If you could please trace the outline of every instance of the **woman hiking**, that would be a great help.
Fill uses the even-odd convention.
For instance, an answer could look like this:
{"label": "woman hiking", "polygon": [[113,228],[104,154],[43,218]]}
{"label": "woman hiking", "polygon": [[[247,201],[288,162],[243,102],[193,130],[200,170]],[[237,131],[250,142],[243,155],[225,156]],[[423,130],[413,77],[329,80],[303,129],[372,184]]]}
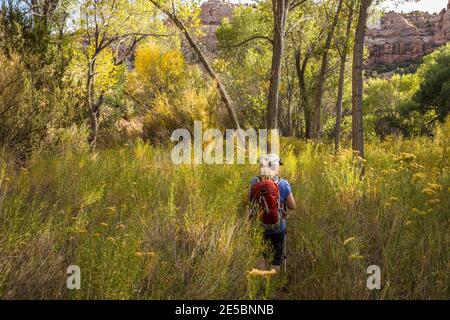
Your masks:
{"label": "woman hiking", "polygon": [[273,255],[272,266],[278,273],[282,262],[284,242],[286,234],[286,208],[294,210],[296,206],[295,200],[290,185],[288,181],[280,177],[280,167],[283,163],[277,154],[269,154],[260,158],[260,175],[252,178],[250,183],[249,194],[249,198],[252,216],[258,216],[264,227],[264,240],[269,242]]}

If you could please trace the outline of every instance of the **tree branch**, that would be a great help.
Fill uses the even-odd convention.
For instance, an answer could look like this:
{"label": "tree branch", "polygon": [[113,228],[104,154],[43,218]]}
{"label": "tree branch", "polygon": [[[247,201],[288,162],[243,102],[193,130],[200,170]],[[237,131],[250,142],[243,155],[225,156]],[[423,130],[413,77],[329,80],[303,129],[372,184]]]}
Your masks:
{"label": "tree branch", "polygon": [[273,45],[273,41],[270,37],[259,35],[255,35],[257,36],[253,36],[245,40],[235,44],[225,45],[218,46],[221,48],[232,48],[239,47],[251,41],[256,40],[264,40],[268,41],[271,45]]}
{"label": "tree branch", "polygon": [[300,5],[308,1],[309,0],[302,0],[295,2],[290,5],[289,10],[290,11],[294,10],[296,8]]}

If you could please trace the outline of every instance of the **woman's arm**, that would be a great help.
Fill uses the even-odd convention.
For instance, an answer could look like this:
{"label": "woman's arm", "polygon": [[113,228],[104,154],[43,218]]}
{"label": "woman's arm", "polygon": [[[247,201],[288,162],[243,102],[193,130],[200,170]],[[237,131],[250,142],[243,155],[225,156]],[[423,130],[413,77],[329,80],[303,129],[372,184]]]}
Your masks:
{"label": "woman's arm", "polygon": [[295,200],[293,196],[293,193],[292,192],[287,196],[286,201],[287,206],[290,210],[294,210],[296,208],[296,204]]}

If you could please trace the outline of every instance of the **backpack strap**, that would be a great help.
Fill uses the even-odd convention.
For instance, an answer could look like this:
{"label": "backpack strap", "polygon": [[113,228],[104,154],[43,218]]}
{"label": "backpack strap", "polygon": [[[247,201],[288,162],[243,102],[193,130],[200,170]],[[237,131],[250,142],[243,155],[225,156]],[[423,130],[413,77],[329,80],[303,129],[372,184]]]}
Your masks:
{"label": "backpack strap", "polygon": [[[281,198],[280,196],[279,205],[279,211],[281,211],[282,218],[284,218],[286,217],[286,213],[287,209],[286,206],[287,206],[286,202],[283,201],[282,203]],[[278,181],[276,183],[278,187],[281,182],[282,182],[283,178],[279,177],[278,176]]]}

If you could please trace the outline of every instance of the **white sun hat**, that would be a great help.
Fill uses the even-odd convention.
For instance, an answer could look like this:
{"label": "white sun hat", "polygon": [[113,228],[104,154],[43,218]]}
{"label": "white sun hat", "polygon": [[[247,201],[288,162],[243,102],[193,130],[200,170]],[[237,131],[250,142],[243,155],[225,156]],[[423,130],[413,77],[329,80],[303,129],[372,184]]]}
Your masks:
{"label": "white sun hat", "polygon": [[270,176],[277,175],[278,173],[278,169],[280,165],[283,165],[283,163],[278,155],[271,153],[273,154],[268,154],[261,157],[260,160],[260,175],[263,176]]}

